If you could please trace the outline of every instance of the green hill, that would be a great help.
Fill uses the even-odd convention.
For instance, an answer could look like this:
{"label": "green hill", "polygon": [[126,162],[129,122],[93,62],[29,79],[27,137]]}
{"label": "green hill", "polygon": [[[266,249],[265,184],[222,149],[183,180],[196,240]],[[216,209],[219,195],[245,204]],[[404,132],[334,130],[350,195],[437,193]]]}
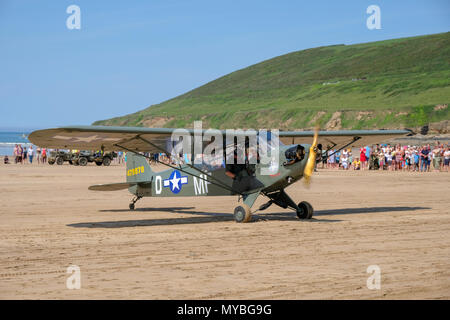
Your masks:
{"label": "green hill", "polygon": [[317,120],[326,129],[357,129],[415,127],[450,119],[448,104],[450,100],[450,32],[438,34],[352,45],[339,45],[320,47],[294,52],[273,58],[234,72],[172,99],[129,115],[95,122],[98,125],[193,127],[193,120],[204,120],[204,127],[225,128],[258,128],[303,129],[312,128]]}

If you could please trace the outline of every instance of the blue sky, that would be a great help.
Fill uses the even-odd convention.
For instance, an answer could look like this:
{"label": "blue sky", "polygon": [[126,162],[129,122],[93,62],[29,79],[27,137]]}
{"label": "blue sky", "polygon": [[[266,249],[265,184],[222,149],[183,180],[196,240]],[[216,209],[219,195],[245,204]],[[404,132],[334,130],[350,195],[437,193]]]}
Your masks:
{"label": "blue sky", "polygon": [[[402,1],[357,0],[353,1],[204,1],[68,1],[62,0],[42,1],[0,0],[0,128],[42,128],[76,124],[90,124],[94,121],[131,113],[174,97],[226,74],[269,58],[290,52],[324,45],[357,43],[450,31],[450,0]],[[370,30],[366,27],[367,7],[374,4],[381,8],[381,30]],[[66,8],[73,3],[81,8],[81,30],[68,30]]]}

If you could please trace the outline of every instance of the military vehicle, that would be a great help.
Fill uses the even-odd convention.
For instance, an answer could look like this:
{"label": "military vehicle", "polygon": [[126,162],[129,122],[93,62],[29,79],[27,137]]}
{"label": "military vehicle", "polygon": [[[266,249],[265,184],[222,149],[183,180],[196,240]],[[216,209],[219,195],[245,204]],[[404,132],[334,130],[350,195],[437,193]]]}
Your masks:
{"label": "military vehicle", "polygon": [[49,156],[48,159],[48,163],[51,165],[55,164],[55,163],[59,165],[63,165],[65,161],[67,161],[71,164],[73,164],[73,160],[74,156],[70,151],[62,150],[55,150],[51,151]]}
{"label": "military vehicle", "polygon": [[112,160],[117,157],[117,153],[115,152],[107,152],[109,153],[104,153],[103,155],[100,153],[95,154],[94,157],[94,162],[97,164],[95,165],[101,166],[102,164],[105,166],[109,166]]}
{"label": "military vehicle", "polygon": [[85,166],[90,162],[94,162],[99,166],[103,165],[105,166],[109,166],[111,162],[118,155],[114,152],[110,152],[102,154],[101,152],[83,151],[79,151],[75,156],[74,154],[73,164],[76,165]]}

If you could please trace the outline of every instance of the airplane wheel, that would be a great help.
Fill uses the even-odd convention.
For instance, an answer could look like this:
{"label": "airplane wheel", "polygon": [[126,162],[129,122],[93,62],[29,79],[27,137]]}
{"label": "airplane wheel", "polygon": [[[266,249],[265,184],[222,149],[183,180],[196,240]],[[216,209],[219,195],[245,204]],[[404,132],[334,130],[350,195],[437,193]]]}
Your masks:
{"label": "airplane wheel", "polygon": [[129,209],[132,210],[136,209],[135,208],[135,207],[134,203],[130,203],[129,205]]}
{"label": "airplane wheel", "polygon": [[300,209],[300,211],[297,211],[297,215],[299,219],[311,219],[313,215],[314,211],[312,205],[305,201],[303,201],[299,203],[298,206]]}
{"label": "airplane wheel", "polygon": [[252,216],[251,211],[249,206],[245,204],[240,205],[242,206],[237,206],[234,211],[234,217],[236,222],[240,223],[245,222],[243,223],[248,222],[250,221]]}

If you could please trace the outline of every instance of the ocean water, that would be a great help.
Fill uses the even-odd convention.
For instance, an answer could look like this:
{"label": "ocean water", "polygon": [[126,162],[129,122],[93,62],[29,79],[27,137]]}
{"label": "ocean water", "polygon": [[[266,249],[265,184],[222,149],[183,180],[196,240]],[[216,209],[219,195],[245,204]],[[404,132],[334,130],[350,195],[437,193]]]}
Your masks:
{"label": "ocean water", "polygon": [[24,147],[26,146],[27,147],[31,145],[31,144],[27,138],[29,132],[1,132],[0,130],[0,156],[8,155],[9,156],[13,155],[14,147],[17,144],[21,144],[23,148]]}

